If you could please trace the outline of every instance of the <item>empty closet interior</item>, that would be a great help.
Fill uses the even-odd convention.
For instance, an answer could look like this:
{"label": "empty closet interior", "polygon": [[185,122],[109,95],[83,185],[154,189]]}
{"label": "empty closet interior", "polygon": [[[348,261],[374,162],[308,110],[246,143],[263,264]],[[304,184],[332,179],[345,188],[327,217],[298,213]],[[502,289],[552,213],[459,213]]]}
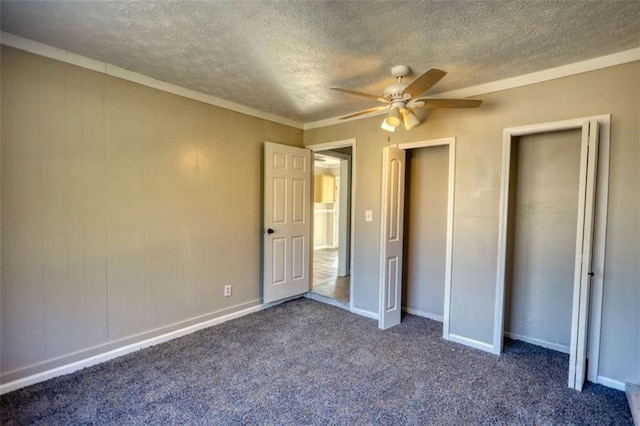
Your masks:
{"label": "empty closet interior", "polygon": [[446,266],[449,156],[450,145],[437,145],[406,150],[404,227],[403,274],[402,305],[405,312],[433,319],[442,322],[443,318]]}
{"label": "empty closet interior", "polygon": [[511,156],[505,273],[505,311],[504,336],[523,341],[559,351],[569,353],[572,319],[573,288],[575,267],[581,142],[580,129],[534,134],[515,138],[512,145]]}

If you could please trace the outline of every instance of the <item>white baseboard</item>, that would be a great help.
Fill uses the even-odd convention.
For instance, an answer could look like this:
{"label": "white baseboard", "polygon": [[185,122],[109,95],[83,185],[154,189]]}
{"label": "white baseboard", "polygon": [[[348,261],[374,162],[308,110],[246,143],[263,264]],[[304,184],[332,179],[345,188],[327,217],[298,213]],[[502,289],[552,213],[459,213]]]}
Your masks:
{"label": "white baseboard", "polygon": [[547,341],[544,340],[505,331],[503,336],[516,340],[524,341],[524,342],[543,347],[549,349],[568,354],[570,353],[570,346]]}
{"label": "white baseboard", "polygon": [[602,376],[598,376],[598,384],[600,384],[604,386],[622,391],[625,391],[626,387],[624,382],[616,380]]}
{"label": "white baseboard", "polygon": [[402,310],[406,313],[426,318],[436,321],[441,322],[443,322],[443,315],[425,311],[423,310],[404,306],[403,305]]}
{"label": "white baseboard", "polygon": [[444,337],[448,340],[453,342],[458,343],[481,350],[487,352],[493,353],[493,346],[490,344],[476,340],[457,335],[453,334],[449,334],[448,337]]}
{"label": "white baseboard", "polygon": [[353,307],[351,311],[352,312],[361,316],[377,320],[379,319],[379,317],[378,313],[376,313],[362,309],[354,307]]}
{"label": "white baseboard", "polygon": [[[130,344],[54,368],[34,374],[0,385],[0,395],[31,385],[51,379],[60,376],[72,373],[78,370],[98,364],[145,348],[169,341],[195,332],[203,329],[254,313],[279,304],[284,301],[280,301],[268,304],[260,304],[198,323],[154,337]],[[238,306],[245,305],[252,302],[248,302]],[[233,309],[233,307],[225,309],[226,310]],[[258,303],[261,301],[257,300],[254,302]]]}

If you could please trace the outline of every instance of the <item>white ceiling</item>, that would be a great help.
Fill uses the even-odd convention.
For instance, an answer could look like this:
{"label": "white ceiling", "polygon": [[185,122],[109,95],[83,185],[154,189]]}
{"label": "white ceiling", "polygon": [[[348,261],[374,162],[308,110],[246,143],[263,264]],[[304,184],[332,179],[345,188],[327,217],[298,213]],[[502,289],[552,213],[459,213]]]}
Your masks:
{"label": "white ceiling", "polygon": [[506,0],[476,1],[315,1],[292,0],[254,1],[223,0],[211,1],[1,1],[1,30],[246,106],[303,123],[318,121],[378,105],[373,101],[330,91],[329,87],[338,86],[377,94],[394,81],[389,73],[390,66],[407,64],[418,74],[432,67],[444,69],[450,73],[427,94],[434,94],[516,76],[630,49],[640,46],[640,1]]}

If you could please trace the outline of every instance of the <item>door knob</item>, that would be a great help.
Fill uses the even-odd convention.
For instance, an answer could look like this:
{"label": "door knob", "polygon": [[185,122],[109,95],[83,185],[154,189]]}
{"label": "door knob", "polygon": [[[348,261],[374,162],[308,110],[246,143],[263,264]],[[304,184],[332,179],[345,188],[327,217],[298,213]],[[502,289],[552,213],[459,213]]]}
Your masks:
{"label": "door knob", "polygon": [[269,228],[267,230],[268,235],[269,234],[273,234],[275,231],[273,229]]}
{"label": "door knob", "polygon": [[589,272],[588,275],[592,277],[595,275],[594,272]]}

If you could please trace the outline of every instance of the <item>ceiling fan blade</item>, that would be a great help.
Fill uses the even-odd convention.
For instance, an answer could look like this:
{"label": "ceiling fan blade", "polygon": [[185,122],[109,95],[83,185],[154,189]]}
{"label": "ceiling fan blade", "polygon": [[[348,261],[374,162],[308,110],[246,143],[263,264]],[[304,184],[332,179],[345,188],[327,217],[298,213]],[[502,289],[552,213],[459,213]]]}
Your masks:
{"label": "ceiling fan blade", "polygon": [[[470,99],[435,99],[419,98],[411,101],[411,106],[413,107],[429,109],[430,108],[474,108],[478,107],[482,104],[482,100]],[[422,105],[420,104],[425,103]]]}
{"label": "ceiling fan blade", "polygon": [[404,89],[403,94],[411,94],[413,98],[415,98],[430,88],[443,78],[447,73],[441,69],[432,68],[427,71],[418,77],[413,81]]}
{"label": "ceiling fan blade", "polygon": [[383,110],[389,107],[387,106],[377,106],[379,107],[375,107],[360,111],[346,116],[340,117],[341,120],[350,118],[370,113]]}
{"label": "ceiling fan blade", "polygon": [[376,100],[380,102],[387,103],[388,103],[388,100],[379,96],[371,94],[356,91],[348,89],[346,89],[338,87],[331,87],[330,89],[341,92],[354,95]]}

